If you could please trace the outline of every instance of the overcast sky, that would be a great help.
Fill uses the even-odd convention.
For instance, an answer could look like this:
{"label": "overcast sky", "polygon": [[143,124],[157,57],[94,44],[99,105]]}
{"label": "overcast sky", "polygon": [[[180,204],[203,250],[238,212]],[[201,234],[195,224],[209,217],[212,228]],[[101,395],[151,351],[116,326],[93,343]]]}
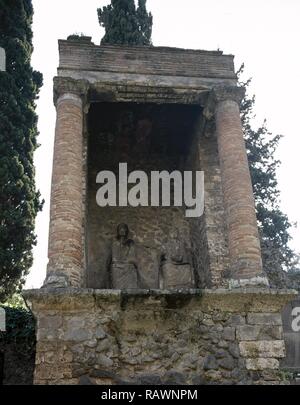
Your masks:
{"label": "overcast sky", "polygon": [[[299,166],[299,131],[300,57],[299,50],[300,28],[299,20],[300,12],[300,0],[148,0],[147,4],[154,17],[153,36],[153,45],[158,45],[211,50],[221,49],[225,53],[235,55],[235,65],[237,69],[244,61],[247,75],[253,78],[251,90],[256,94],[256,111],[258,123],[266,118],[270,132],[284,134],[277,155],[282,164],[278,172],[279,185],[281,192],[281,207],[291,220],[300,222]],[[32,62],[35,69],[41,71],[44,76],[44,85],[41,91],[37,112],[39,116],[40,146],[35,155],[37,186],[46,202],[42,213],[38,215],[36,226],[38,244],[34,251],[34,264],[26,284],[27,288],[40,287],[44,280],[46,271],[50,189],[55,119],[55,111],[52,100],[52,81],[58,65],[58,39],[64,39],[69,35],[75,33],[83,33],[92,37],[94,43],[99,45],[103,32],[98,23],[96,9],[111,2],[107,0],[53,0],[49,1],[33,0],[33,5],[35,10],[33,27],[34,37],[34,52]],[[300,228],[292,230],[293,239],[291,246],[300,251]]]}

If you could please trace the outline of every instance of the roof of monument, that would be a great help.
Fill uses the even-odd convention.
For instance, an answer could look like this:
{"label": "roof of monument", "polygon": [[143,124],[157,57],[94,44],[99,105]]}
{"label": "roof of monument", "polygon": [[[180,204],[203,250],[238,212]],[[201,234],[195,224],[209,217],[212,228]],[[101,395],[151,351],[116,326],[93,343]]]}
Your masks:
{"label": "roof of monument", "polygon": [[153,76],[153,75],[162,77],[171,76],[190,78],[198,78],[236,81],[236,75],[234,70],[233,55],[225,55],[221,50],[213,51],[186,49],[167,47],[100,45],[93,44],[88,36],[81,39],[59,40],[59,53],[60,59],[58,71],[59,76],[68,76],[81,79],[83,75],[78,75],[78,71],[83,72],[90,72],[86,74],[92,79],[92,72],[98,73],[99,79],[99,72],[104,72],[114,74],[138,75]]}

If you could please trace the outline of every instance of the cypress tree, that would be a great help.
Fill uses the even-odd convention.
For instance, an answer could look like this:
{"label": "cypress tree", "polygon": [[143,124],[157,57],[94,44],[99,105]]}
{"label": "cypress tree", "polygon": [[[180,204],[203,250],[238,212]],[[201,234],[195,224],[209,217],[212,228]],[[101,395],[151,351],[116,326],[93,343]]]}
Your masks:
{"label": "cypress tree", "polygon": [[151,39],[153,19],[151,13],[148,13],[146,7],[146,0],[138,0],[138,7],[136,7],[134,0],[112,0],[109,5],[97,10],[98,14],[99,24],[105,28],[105,34],[101,41],[101,44],[137,45],[151,45]]}
{"label": "cypress tree", "polygon": [[39,194],[36,190],[35,183],[35,173],[33,161],[33,155],[37,145],[37,117],[35,113],[35,101],[42,83],[42,75],[32,69],[30,64],[32,51],[32,30],[31,30],[33,11],[31,0],[0,0],[0,47],[5,48],[7,65],[5,72],[0,72],[0,302],[21,289],[24,283],[24,279],[32,264],[32,248],[36,241],[34,230],[35,218],[42,205]]}

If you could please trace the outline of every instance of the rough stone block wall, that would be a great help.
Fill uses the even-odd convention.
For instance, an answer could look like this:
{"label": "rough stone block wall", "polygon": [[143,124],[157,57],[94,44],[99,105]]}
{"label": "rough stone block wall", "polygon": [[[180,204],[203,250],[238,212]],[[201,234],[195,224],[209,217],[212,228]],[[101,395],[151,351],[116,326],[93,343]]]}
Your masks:
{"label": "rough stone block wall", "polygon": [[277,384],[282,382],[279,367],[279,360],[285,356],[280,309],[292,296],[287,292],[273,292],[259,290],[243,291],[208,290],[202,293],[198,290],[178,291],[137,291],[133,293],[108,290],[57,290],[52,292],[42,291],[27,292],[27,297],[38,320],[37,350],[35,376],[35,384],[182,384]]}
{"label": "rough stone block wall", "polygon": [[200,167],[205,173],[205,231],[207,242],[207,253],[209,258],[210,272],[210,282],[212,287],[220,287],[226,285],[226,274],[229,264],[229,259],[226,224],[225,217],[221,178],[220,166],[218,154],[217,140],[215,134],[208,138],[202,135],[199,145]]}
{"label": "rough stone block wall", "polygon": [[209,288],[218,288],[226,285],[225,275],[229,264],[229,257],[227,242],[227,236],[220,169],[220,165],[218,157],[218,148],[215,130],[208,134],[204,127],[205,121],[200,114],[193,130],[193,139],[190,148],[186,165],[186,170],[200,170],[204,172],[204,212],[203,216],[189,221],[191,238],[192,249],[200,287]]}
{"label": "rough stone block wall", "polygon": [[[207,210],[206,203],[206,197],[204,194],[204,212],[201,217],[189,219],[192,254],[195,271],[196,285],[200,288],[207,288],[211,287],[211,270],[209,253],[208,248],[207,230],[206,221],[206,214]],[[203,170],[201,167],[200,144],[203,140],[203,134],[202,127],[203,117],[199,114],[193,129],[193,135],[186,162],[185,163],[185,170],[194,171],[192,172]],[[206,176],[206,172],[204,172],[204,185],[207,181]]]}

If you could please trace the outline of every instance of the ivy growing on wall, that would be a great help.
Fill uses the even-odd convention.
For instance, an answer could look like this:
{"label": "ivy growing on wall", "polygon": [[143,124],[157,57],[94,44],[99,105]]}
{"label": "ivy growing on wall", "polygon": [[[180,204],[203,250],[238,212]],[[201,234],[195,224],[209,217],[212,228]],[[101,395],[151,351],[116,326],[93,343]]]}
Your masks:
{"label": "ivy growing on wall", "polygon": [[1,307],[5,309],[6,315],[6,332],[0,332],[0,345],[5,347],[6,345],[10,345],[16,353],[23,356],[30,357],[34,354],[35,350],[36,340],[35,333],[36,323],[34,318],[31,312],[25,309],[21,308],[15,308],[3,306]]}

